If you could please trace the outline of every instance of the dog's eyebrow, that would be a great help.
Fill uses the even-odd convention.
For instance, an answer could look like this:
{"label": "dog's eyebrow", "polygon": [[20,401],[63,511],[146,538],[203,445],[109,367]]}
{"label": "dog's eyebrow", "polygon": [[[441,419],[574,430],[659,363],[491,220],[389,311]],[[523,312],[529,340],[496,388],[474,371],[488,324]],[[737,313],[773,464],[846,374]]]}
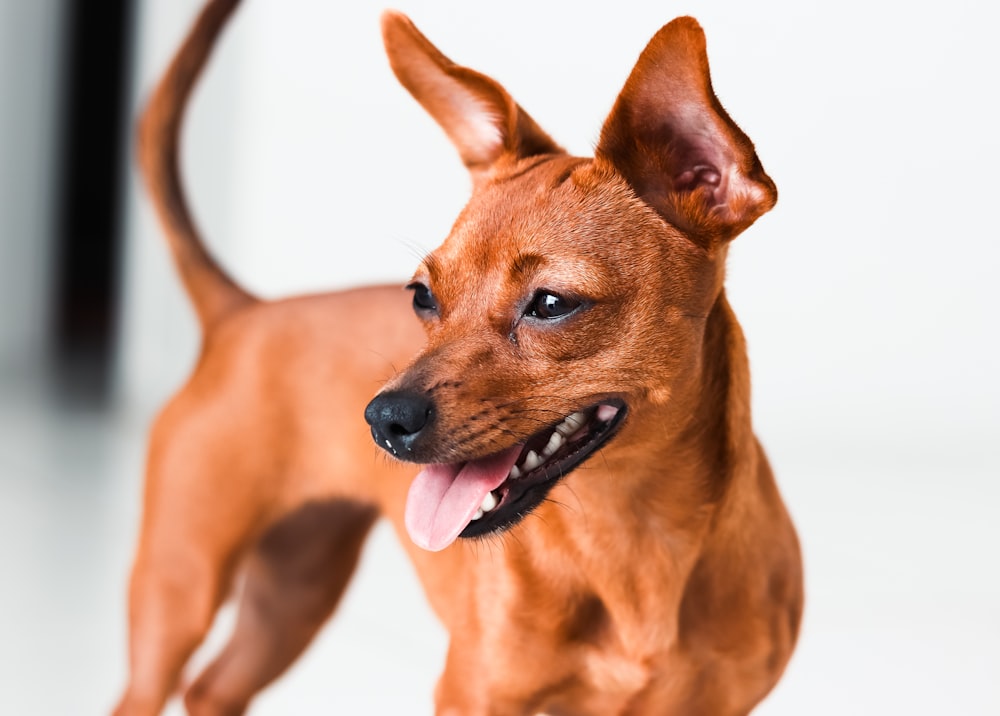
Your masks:
{"label": "dog's eyebrow", "polygon": [[443,272],[440,262],[434,254],[427,254],[422,261],[422,265],[426,272],[431,283],[441,279]]}
{"label": "dog's eyebrow", "polygon": [[568,259],[551,260],[543,255],[534,253],[518,253],[511,265],[508,276],[512,281],[520,282],[530,278],[537,278],[546,282],[554,280],[548,288],[555,290],[567,290],[571,293],[597,300],[613,294],[613,287],[605,276],[585,261]]}
{"label": "dog's eyebrow", "polygon": [[511,266],[509,274],[511,278],[524,278],[530,273],[536,270],[545,263],[545,258],[541,255],[532,253],[526,254],[518,252]]}

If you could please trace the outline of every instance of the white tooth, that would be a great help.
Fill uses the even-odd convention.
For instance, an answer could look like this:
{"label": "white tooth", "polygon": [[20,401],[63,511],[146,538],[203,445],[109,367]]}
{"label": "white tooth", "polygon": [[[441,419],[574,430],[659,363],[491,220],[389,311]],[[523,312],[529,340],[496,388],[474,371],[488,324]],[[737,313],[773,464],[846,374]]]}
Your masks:
{"label": "white tooth", "polygon": [[562,435],[557,432],[553,432],[546,446],[543,451],[543,456],[546,457],[550,456],[556,452],[562,445],[564,440]]}
{"label": "white tooth", "polygon": [[484,516],[484,512],[482,509],[478,509],[471,519],[474,521],[479,519]]}
{"label": "white tooth", "polygon": [[620,410],[617,407],[609,405],[600,405],[597,410],[596,417],[602,422],[608,422],[614,418]]}
{"label": "white tooth", "polygon": [[499,502],[492,492],[489,492],[484,498],[481,505],[480,511],[484,513],[489,512],[495,508]]}
{"label": "white tooth", "polygon": [[569,436],[575,432],[585,423],[586,419],[585,414],[578,412],[567,416],[562,423],[556,427],[557,432],[558,432],[564,436]]}
{"label": "white tooth", "polygon": [[522,465],[525,471],[530,471],[542,464],[542,459],[533,451],[528,451],[522,463]]}
{"label": "white tooth", "polygon": [[516,465],[510,469],[509,478],[514,479],[518,479],[521,475],[521,471]]}

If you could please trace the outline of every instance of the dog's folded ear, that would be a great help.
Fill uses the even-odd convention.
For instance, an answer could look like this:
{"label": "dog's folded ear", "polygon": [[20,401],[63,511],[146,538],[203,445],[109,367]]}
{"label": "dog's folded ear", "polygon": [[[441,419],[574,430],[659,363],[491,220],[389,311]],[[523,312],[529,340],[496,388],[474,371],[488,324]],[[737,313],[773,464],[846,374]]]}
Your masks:
{"label": "dog's folded ear", "polygon": [[664,218],[707,247],[733,238],[774,205],[778,195],[774,184],[762,168],[751,141],[729,117],[717,99],[711,85],[703,30],[693,18],[681,17],[662,27],[643,51],[604,125],[596,155],[610,161],[645,202],[659,212]]}
{"label": "dog's folded ear", "polygon": [[456,147],[476,183],[502,158],[520,158],[563,151],[511,97],[501,85],[491,78],[452,62],[424,37],[406,16],[396,11],[386,11],[382,17],[383,39],[391,67],[401,83],[440,125]]}

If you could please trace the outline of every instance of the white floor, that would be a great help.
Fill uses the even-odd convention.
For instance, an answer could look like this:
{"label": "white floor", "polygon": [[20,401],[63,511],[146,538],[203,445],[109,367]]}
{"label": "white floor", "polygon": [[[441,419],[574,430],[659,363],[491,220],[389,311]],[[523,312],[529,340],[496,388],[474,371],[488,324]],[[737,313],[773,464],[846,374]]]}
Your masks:
{"label": "white floor", "polygon": [[[971,445],[949,450],[926,441],[903,447],[834,444],[795,446],[777,437],[767,441],[786,496],[801,531],[807,561],[809,601],[800,646],[784,680],[757,712],[761,715],[930,714],[996,715],[1000,711],[1000,524],[994,515],[1000,504],[1000,464],[996,446]],[[146,414],[95,414],[56,408],[37,389],[5,386],[0,401],[0,714],[99,714],[108,712],[124,677],[125,582],[137,515]],[[342,611],[300,663],[256,702],[253,714],[430,714],[433,685],[446,645],[389,530],[377,530]]]}

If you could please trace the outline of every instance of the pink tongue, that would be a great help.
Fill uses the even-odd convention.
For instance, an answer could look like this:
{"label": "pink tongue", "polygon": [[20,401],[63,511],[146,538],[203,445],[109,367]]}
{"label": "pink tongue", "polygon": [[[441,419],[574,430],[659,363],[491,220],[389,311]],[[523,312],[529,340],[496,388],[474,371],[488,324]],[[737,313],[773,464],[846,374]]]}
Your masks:
{"label": "pink tongue", "polygon": [[504,482],[524,446],[518,445],[496,455],[458,465],[430,464],[415,477],[409,491],[405,511],[405,524],[413,543],[427,550],[438,551],[452,543],[469,523],[488,493]]}

